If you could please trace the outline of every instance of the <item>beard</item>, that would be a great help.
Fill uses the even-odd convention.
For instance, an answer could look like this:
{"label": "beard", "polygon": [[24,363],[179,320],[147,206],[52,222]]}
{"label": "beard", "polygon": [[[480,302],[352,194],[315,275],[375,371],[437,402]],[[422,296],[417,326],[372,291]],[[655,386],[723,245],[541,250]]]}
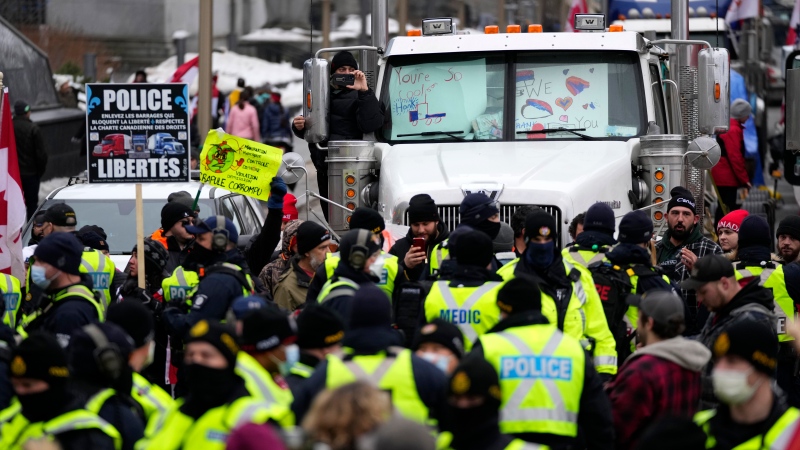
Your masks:
{"label": "beard", "polygon": [[785,262],[792,262],[796,260],[798,256],[798,253],[794,251],[791,247],[787,246],[783,246],[785,247],[780,247],[779,252],[781,256]]}
{"label": "beard", "polygon": [[312,268],[315,272],[317,268],[324,263],[324,260],[318,260],[312,256],[310,256],[309,259],[309,264]]}
{"label": "beard", "polygon": [[691,234],[693,230],[693,226],[686,228],[679,224],[676,224],[677,229],[672,226],[669,226],[670,237],[674,238],[677,240],[682,240],[686,238]]}

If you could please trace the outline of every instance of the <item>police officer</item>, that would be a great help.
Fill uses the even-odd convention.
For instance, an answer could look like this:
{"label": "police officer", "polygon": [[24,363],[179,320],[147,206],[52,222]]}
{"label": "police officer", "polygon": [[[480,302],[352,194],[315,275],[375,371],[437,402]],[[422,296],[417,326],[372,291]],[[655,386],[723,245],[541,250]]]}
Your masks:
{"label": "police officer", "polygon": [[455,268],[452,274],[448,274],[448,279],[435,282],[427,296],[425,303],[424,321],[429,322],[438,318],[457,325],[466,338],[465,343],[467,351],[471,348],[475,339],[489,330],[499,321],[500,312],[496,304],[496,296],[503,280],[488,269],[491,265],[493,258],[493,243],[485,233],[475,230],[468,230],[460,233],[457,239],[458,244],[452,253],[455,257]]}
{"label": "police officer", "polygon": [[[363,229],[370,231],[376,235],[380,245],[383,249],[383,237],[382,233],[386,228],[384,218],[372,208],[360,207],[355,209],[350,219],[350,230]],[[380,266],[379,280],[376,284],[391,298],[395,287],[395,281],[399,268],[399,258],[381,250],[380,257],[376,261],[376,265]],[[316,299],[326,281],[331,278],[341,259],[339,252],[328,255],[323,265],[318,268],[310,284],[307,295],[307,299]]]}
{"label": "police officer", "polygon": [[[409,205],[406,211],[408,218],[409,230],[406,236],[396,241],[389,253],[398,257],[401,262],[401,267],[399,271],[403,276],[402,281],[418,281],[422,279],[429,273],[429,264],[433,256],[433,249],[439,244],[448,239],[449,233],[447,226],[441,219],[435,201],[427,194],[416,194],[409,201]],[[423,248],[413,247],[413,238],[423,239],[425,244]]]}
{"label": "police officer", "polygon": [[[288,413],[293,399],[292,394],[284,378],[299,358],[299,351],[295,343],[297,338],[294,320],[275,307],[265,307],[246,314],[242,320],[240,340],[242,349],[237,358],[236,371],[245,381],[245,385],[252,396],[261,399],[267,403],[279,405]],[[282,425],[289,426],[294,424],[291,414],[279,418]]]}
{"label": "police officer", "polygon": [[459,362],[465,356],[465,344],[463,334],[457,326],[447,321],[437,318],[419,328],[414,337],[411,347],[416,356],[426,360],[448,375],[452,374]]}
{"label": "police officer", "polygon": [[[484,233],[493,241],[499,233],[501,228],[499,210],[496,201],[491,199],[483,193],[472,193],[465,196],[460,205],[459,210],[460,218],[459,229],[463,226],[469,227]],[[435,246],[433,250],[430,265],[431,274],[436,275],[448,270],[444,261],[450,260],[450,253],[455,243],[456,231],[447,240]],[[496,270],[499,266],[493,258],[492,270]]]}
{"label": "police officer", "polygon": [[161,214],[161,228],[152,234],[151,238],[156,241],[161,243],[169,252],[169,262],[166,271],[171,272],[184,263],[192,249],[195,237],[185,227],[194,224],[195,219],[194,212],[191,208],[182,202],[178,201],[170,201],[162,207]]}
{"label": "police officer", "polygon": [[123,330],[113,323],[89,324],[75,332],[68,348],[68,358],[72,381],[70,388],[76,399],[84,408],[110,423],[120,433],[122,440],[122,450],[132,450],[135,443],[144,436],[145,423],[143,410],[132,397],[132,370],[128,364],[128,359],[133,349],[133,341]]}
{"label": "police officer", "polygon": [[326,359],[328,354],[337,354],[341,352],[345,330],[344,321],[338,313],[326,307],[311,304],[301,312],[297,318],[297,346],[300,352],[299,359],[291,368],[286,380],[293,392],[297,391],[302,383],[309,378],[319,364]]}
{"label": "police officer", "polygon": [[770,248],[772,241],[769,226],[764,218],[753,215],[745,218],[741,224],[738,236],[738,261],[733,264],[736,271],[736,279],[744,283],[757,279],[759,285],[771,290],[775,302],[773,311],[778,320],[776,332],[780,343],[780,351],[778,356],[777,379],[778,384],[787,395],[790,405],[796,406],[800,405],[800,381],[795,377],[797,356],[790,342],[793,338],[786,332],[787,323],[793,323],[797,312],[795,305],[800,302],[800,298],[792,298],[788,290],[783,266],[772,262]]}
{"label": "police officer", "polygon": [[347,353],[342,358],[331,354],[297,390],[292,408],[298,421],[302,420],[316,395],[323,390],[337,387],[356,380],[370,380],[383,390],[390,391],[393,404],[403,417],[422,423],[435,419],[441,419],[445,400],[444,396],[446,379],[444,373],[429,363],[413,355],[410,350],[397,348],[402,342],[402,338],[391,326],[391,306],[388,298],[378,287],[369,284],[360,286],[353,297],[348,326],[343,344]]}
{"label": "police officer", "polygon": [[102,450],[118,450],[122,442],[117,430],[94,413],[78,408],[68,387],[69,375],[66,356],[58,341],[49,333],[34,333],[20,343],[14,354],[11,364],[12,381],[19,403],[0,413],[6,420],[0,423],[0,448],[8,450],[22,450],[29,441],[39,439],[55,440],[63,450],[97,449]]}
{"label": "police officer", "polygon": [[533,450],[546,448],[501,432],[499,421],[499,410],[502,399],[500,380],[493,366],[478,355],[472,354],[466,357],[456,368],[447,385],[448,407],[448,414],[451,423],[450,430],[440,435],[438,448],[460,450],[482,450],[486,449],[507,450]]}
{"label": "police officer", "polygon": [[542,312],[549,322],[555,325],[566,334],[581,341],[593,353],[594,365],[602,377],[610,379],[617,371],[616,344],[614,338],[609,329],[604,313],[602,303],[595,288],[590,272],[584,268],[562,260],[561,254],[556,247],[557,232],[555,219],[545,211],[539,210],[528,215],[526,219],[525,235],[527,242],[523,256],[502,267],[497,273],[505,280],[524,275],[533,278],[541,291]]}
{"label": "police officer", "polygon": [[539,291],[533,279],[523,276],[507,282],[498,294],[497,300],[503,319],[488,333],[478,338],[472,353],[481,354],[495,369],[499,375],[502,398],[500,413],[500,431],[530,441],[554,446],[579,445],[578,432],[579,427],[588,449],[614,449],[614,443],[610,404],[603,390],[601,379],[579,341],[563,333],[542,314],[541,296],[533,294]]}
{"label": "police officer", "polygon": [[31,313],[25,315],[17,329],[19,333],[24,336],[35,330],[41,330],[55,334],[62,346],[66,347],[73,332],[90,323],[102,321],[104,316],[101,306],[90,288],[91,282],[81,277],[80,266],[83,247],[72,233],[55,232],[50,234],[41,241],[34,253],[35,261],[30,269],[32,281],[47,294]]}
{"label": "police officer", "polygon": [[345,318],[349,316],[349,302],[360,287],[366,285],[374,285],[380,280],[376,274],[381,272],[383,268],[374,264],[378,259],[381,249],[377,236],[369,230],[359,229],[350,231],[342,237],[340,245],[340,253],[341,259],[331,278],[326,282],[317,298],[318,303],[323,303],[339,312]]}
{"label": "police officer", "polygon": [[[167,330],[174,335],[181,335],[202,319],[224,320],[227,312],[233,300],[242,295],[248,295],[254,293],[254,286],[244,257],[237,247],[238,231],[231,220],[221,216],[212,216],[192,226],[187,226],[186,230],[195,235],[195,243],[188,259],[184,266],[176,270],[196,271],[199,281],[194,294],[186,297],[191,299],[191,308],[188,314],[183,314],[180,308],[174,307],[165,309],[162,316]],[[163,282],[164,292],[176,286],[180,287],[189,277],[182,281],[178,273],[174,274]],[[187,292],[191,294],[193,288],[189,287]]]}
{"label": "police officer", "polygon": [[713,448],[743,450],[750,448],[786,448],[795,435],[800,412],[794,407],[788,406],[780,390],[774,388],[775,372],[778,361],[778,341],[773,329],[757,321],[743,320],[732,325],[716,338],[712,350],[715,362],[712,379],[716,396],[724,405],[717,408],[700,412],[695,415],[695,422],[701,426],[707,435],[706,448]]}
{"label": "police officer", "polygon": [[[133,340],[133,349],[128,356],[127,363],[132,371],[132,379],[131,396],[138,404],[144,414],[145,428],[145,434],[150,430],[159,429],[167,411],[174,406],[174,400],[168,393],[158,386],[151,383],[143,374],[144,370],[154,361],[155,349],[155,324],[151,312],[138,301],[132,300],[112,304],[109,308],[107,314],[107,321],[120,327]],[[164,368],[162,364],[159,375],[163,378]]]}
{"label": "police officer", "polygon": [[575,244],[562,250],[562,256],[564,260],[574,265],[578,265],[585,268],[596,262],[601,262],[611,247],[617,243],[614,238],[615,228],[615,218],[613,210],[605,203],[597,202],[588,209],[584,217],[583,232],[577,235]]}
{"label": "police officer", "polygon": [[113,298],[112,296],[121,284],[120,280],[125,278],[123,274],[117,270],[115,265],[112,260],[108,257],[109,251],[109,246],[106,240],[100,235],[93,231],[79,232],[76,236],[81,241],[84,246],[81,264],[81,272],[86,273],[92,278],[93,286],[93,291],[99,295],[99,299],[104,312],[106,311]]}
{"label": "police officer", "polygon": [[4,274],[0,274],[0,293],[2,293],[4,309],[3,314],[2,323],[11,328],[15,329],[17,325],[19,312],[22,301],[21,281],[12,275]]}
{"label": "police officer", "polygon": [[245,386],[245,382],[235,371],[239,348],[232,330],[218,322],[202,319],[194,325],[185,339],[186,344],[185,361],[182,383],[186,383],[187,396],[168,412],[160,428],[137,444],[136,449],[141,450],[223,449],[230,433],[237,424],[252,423],[261,424],[290,413],[283,407],[276,404],[266,404],[260,399],[251,396]]}

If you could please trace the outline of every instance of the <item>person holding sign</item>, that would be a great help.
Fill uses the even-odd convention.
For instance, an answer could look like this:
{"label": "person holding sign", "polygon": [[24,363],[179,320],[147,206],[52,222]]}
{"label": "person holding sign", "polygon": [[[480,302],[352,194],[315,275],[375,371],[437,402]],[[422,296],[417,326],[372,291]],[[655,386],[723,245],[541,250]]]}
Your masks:
{"label": "person holding sign", "polygon": [[[332,75],[353,74],[355,78],[353,85],[341,86],[332,84],[328,121],[329,125],[329,141],[348,140],[362,140],[365,133],[371,133],[377,131],[382,126],[384,121],[383,108],[376,98],[375,94],[368,86],[365,74],[358,69],[358,64],[352,54],[346,51],[341,51],[334,56],[330,66]],[[316,144],[309,143],[309,148],[312,160],[317,171],[317,179],[320,195],[328,198],[328,179],[327,166],[325,162],[325,154],[321,153]],[[297,137],[304,138],[305,118],[300,114],[293,119],[292,130]],[[324,216],[328,221],[328,208],[322,208]],[[328,142],[322,142],[320,146],[326,147]]]}

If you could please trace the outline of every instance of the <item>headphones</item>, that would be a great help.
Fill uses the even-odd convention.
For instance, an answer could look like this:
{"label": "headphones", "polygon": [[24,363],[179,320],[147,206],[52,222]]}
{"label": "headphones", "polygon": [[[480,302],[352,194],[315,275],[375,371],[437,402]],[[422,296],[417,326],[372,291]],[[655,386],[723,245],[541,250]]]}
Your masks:
{"label": "headphones", "polygon": [[221,253],[226,251],[229,240],[229,233],[225,226],[225,217],[221,215],[216,215],[216,227],[212,230],[213,234],[212,241],[212,250],[216,251]]}
{"label": "headphones", "polygon": [[369,254],[368,243],[371,238],[372,232],[364,229],[359,229],[357,235],[355,244],[351,247],[348,259],[349,265],[356,270],[362,270],[364,267],[367,260],[371,255]]}
{"label": "headphones", "polygon": [[122,373],[123,367],[127,363],[122,356],[120,351],[117,345],[109,342],[102,330],[96,324],[91,324],[84,327],[83,329],[92,340],[96,348],[93,353],[96,362],[102,374],[112,380],[116,380]]}

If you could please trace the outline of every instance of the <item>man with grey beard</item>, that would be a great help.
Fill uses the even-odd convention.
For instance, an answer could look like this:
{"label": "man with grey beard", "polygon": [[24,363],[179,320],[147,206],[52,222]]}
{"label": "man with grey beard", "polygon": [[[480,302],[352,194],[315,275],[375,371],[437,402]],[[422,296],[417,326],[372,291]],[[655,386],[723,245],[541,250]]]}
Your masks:
{"label": "man with grey beard", "polygon": [[317,268],[324,263],[328,253],[330,253],[329,245],[331,240],[331,236],[327,229],[314,222],[303,222],[298,229],[296,237],[297,245],[297,253],[291,261],[291,268],[281,276],[274,292],[274,300],[280,306],[292,312],[306,302],[308,288]]}

